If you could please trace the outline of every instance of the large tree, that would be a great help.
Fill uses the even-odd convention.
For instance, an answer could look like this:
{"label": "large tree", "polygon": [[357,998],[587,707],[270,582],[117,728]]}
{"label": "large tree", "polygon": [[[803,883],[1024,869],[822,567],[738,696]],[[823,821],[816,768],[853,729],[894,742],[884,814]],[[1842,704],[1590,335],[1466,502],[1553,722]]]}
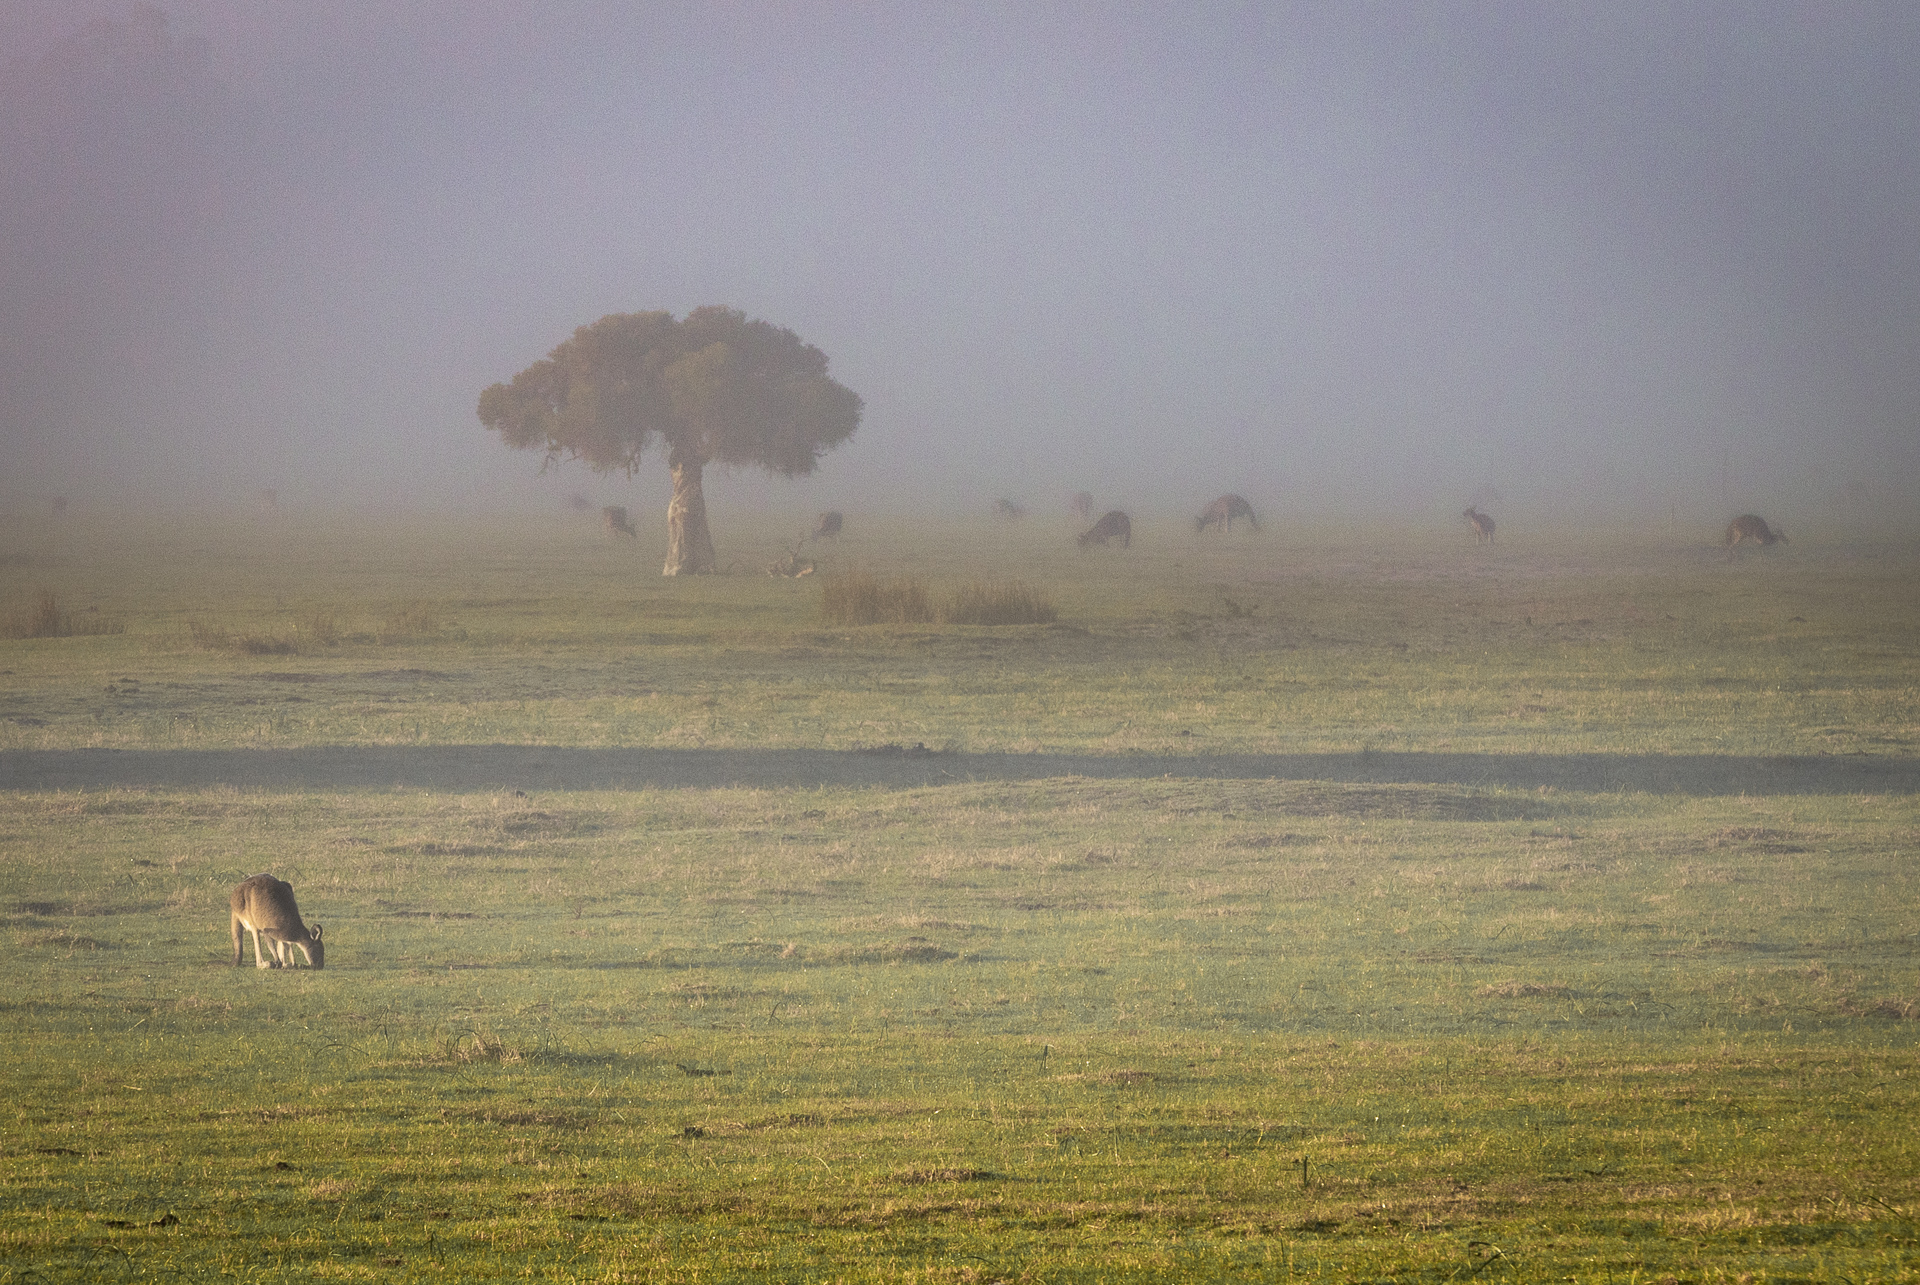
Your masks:
{"label": "large tree", "polygon": [[701,488],[706,464],[756,465],[789,477],[812,473],[822,453],[850,437],[861,418],[862,399],[827,375],[827,357],[793,333],[729,308],[710,305],[676,322],[669,312],[614,314],[581,328],[543,360],[481,393],[478,418],[513,448],[544,448],[550,463],[564,456],[580,459],[599,471],[633,471],[656,438],[664,447],[673,479],[665,575],[712,572],[716,562]]}

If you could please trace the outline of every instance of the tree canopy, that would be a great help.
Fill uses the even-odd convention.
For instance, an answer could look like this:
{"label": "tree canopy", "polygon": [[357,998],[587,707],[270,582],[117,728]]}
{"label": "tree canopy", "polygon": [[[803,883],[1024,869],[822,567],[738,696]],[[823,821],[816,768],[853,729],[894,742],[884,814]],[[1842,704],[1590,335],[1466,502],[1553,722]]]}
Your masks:
{"label": "tree canopy", "polygon": [[700,481],[706,463],[759,466],[788,477],[812,473],[823,453],[853,435],[863,410],[860,397],[827,375],[828,358],[793,332],[725,307],[709,305],[676,322],[669,312],[613,314],[580,329],[542,360],[480,394],[478,418],[510,447],[545,450],[549,460],[574,457],[601,471],[634,471],[647,449],[664,447],[674,477],[666,574],[712,571],[715,567]]}

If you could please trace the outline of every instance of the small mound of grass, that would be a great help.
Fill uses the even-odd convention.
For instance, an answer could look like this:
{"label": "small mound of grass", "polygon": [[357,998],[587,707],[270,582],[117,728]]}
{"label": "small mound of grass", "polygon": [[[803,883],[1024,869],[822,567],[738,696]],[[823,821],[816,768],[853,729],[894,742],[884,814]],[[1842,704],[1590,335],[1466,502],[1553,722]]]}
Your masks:
{"label": "small mound of grass", "polygon": [[892,965],[918,963],[938,963],[959,958],[956,953],[926,942],[909,942],[864,946],[844,946],[804,952],[804,962],[814,966],[847,965]]}
{"label": "small mound of grass", "polygon": [[968,1167],[945,1167],[932,1169],[909,1169],[893,1175],[895,1182],[908,1185],[989,1181],[998,1179],[1002,1176],[992,1171]]}
{"label": "small mound of grass", "polygon": [[423,599],[409,599],[396,606],[382,621],[376,633],[377,641],[386,644],[433,637],[441,633],[445,627],[444,615],[436,605]]}
{"label": "small mound of grass", "polygon": [[335,646],[345,638],[345,632],[336,613],[329,608],[317,608],[308,613],[300,625],[308,638],[323,646]]}
{"label": "small mound of grass", "polygon": [[234,631],[202,621],[189,622],[193,643],[207,650],[258,656],[299,654],[348,643],[394,645],[442,638],[448,629],[445,614],[437,604],[423,599],[406,599],[372,622],[362,619],[360,628],[350,628],[349,617],[333,606],[315,607],[282,626]]}
{"label": "small mound of grass", "polygon": [[125,623],[90,611],[77,616],[62,608],[54,590],[44,588],[37,591],[31,601],[0,619],[0,638],[17,639],[115,635],[125,632]]}
{"label": "small mound of grass", "polygon": [[93,937],[74,933],[66,930],[55,930],[34,935],[26,943],[31,946],[70,950],[103,950],[112,948],[109,944]]}
{"label": "small mound of grass", "polygon": [[1546,983],[1525,983],[1509,980],[1479,988],[1475,993],[1477,997],[1509,999],[1516,998],[1567,998],[1572,996],[1572,989],[1566,985]]}
{"label": "small mound of grass", "polygon": [[1058,609],[1029,586],[1019,581],[992,582],[974,581],[962,587],[955,593],[942,612],[942,619],[949,624],[985,625],[1048,624],[1058,618]]}
{"label": "small mound of grass", "polygon": [[963,625],[1053,624],[1058,618],[1057,608],[1032,588],[1018,581],[971,581],[937,606],[926,584],[910,577],[883,581],[868,573],[855,571],[826,581],[823,586],[823,615],[828,624],[849,625],[941,623]]}
{"label": "small mound of grass", "polygon": [[190,635],[196,645],[211,651],[224,651],[248,655],[296,655],[300,649],[298,638],[292,636],[257,633],[235,633],[212,626],[202,621],[191,621],[189,625]]}
{"label": "small mound of grass", "polygon": [[902,578],[884,582],[867,572],[851,572],[844,576],[828,579],[823,586],[823,616],[829,624],[852,625],[932,623],[936,617],[925,584],[915,579]]}

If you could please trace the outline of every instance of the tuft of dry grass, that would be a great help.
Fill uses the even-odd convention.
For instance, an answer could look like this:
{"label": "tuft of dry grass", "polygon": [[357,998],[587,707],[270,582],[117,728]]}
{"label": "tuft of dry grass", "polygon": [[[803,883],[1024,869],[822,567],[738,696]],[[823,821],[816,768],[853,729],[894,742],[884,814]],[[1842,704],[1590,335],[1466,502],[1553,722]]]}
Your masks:
{"label": "tuft of dry grass", "polygon": [[828,623],[846,625],[942,623],[964,625],[1001,625],[1051,623],[1058,618],[1057,608],[1029,586],[1019,581],[970,581],[937,606],[925,583],[911,577],[883,581],[866,572],[852,572],[825,582],[823,589],[823,615]]}
{"label": "tuft of dry grass", "polygon": [[952,624],[983,625],[1045,624],[1054,622],[1058,616],[1057,608],[1029,586],[1019,581],[985,581],[975,580],[958,589],[941,612],[943,622]]}
{"label": "tuft of dry grass", "polygon": [[441,633],[445,627],[445,619],[438,606],[424,599],[413,598],[401,602],[383,619],[376,633],[378,641],[385,644],[430,638]]}
{"label": "tuft of dry grass", "polygon": [[351,643],[404,644],[439,638],[446,632],[447,622],[441,607],[425,599],[409,598],[398,603],[367,630],[349,629],[346,616],[332,606],[315,607],[281,627],[232,632],[199,619],[188,624],[193,642],[204,649],[259,656],[296,654]]}
{"label": "tuft of dry grass", "polygon": [[298,639],[287,635],[233,633],[210,625],[202,621],[191,621],[188,627],[195,645],[211,651],[224,651],[248,655],[296,655],[300,649]]}
{"label": "tuft of dry grass", "polygon": [[331,608],[315,608],[299,624],[304,633],[316,643],[323,646],[335,646],[345,638],[345,632],[336,613]]}
{"label": "tuft of dry grass", "polygon": [[490,1030],[476,1027],[466,1031],[444,1035],[439,1041],[434,1060],[443,1064],[495,1063],[515,1063],[523,1060],[525,1053]]}
{"label": "tuft of dry grass", "polygon": [[125,633],[124,622],[92,613],[78,617],[62,608],[55,591],[43,588],[36,592],[28,603],[7,616],[0,618],[0,638],[19,639],[114,635]]}
{"label": "tuft of dry grass", "polygon": [[936,617],[925,584],[913,578],[900,578],[884,582],[869,573],[856,571],[825,581],[823,588],[823,615],[828,623],[846,625],[933,623]]}
{"label": "tuft of dry grass", "polygon": [[1511,980],[1481,987],[1474,993],[1481,998],[1566,998],[1572,995],[1571,988],[1563,984],[1540,983],[1524,983]]}

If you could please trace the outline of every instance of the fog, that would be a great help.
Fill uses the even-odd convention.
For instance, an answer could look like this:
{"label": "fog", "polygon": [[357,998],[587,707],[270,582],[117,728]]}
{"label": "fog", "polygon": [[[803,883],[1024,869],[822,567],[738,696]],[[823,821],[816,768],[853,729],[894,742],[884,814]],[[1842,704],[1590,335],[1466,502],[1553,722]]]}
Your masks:
{"label": "fog", "polygon": [[1057,514],[1072,490],[1145,511],[1189,512],[1229,489],[1270,513],[1454,519],[1469,500],[1490,501],[1506,529],[1571,515],[1670,516],[1711,526],[1746,508],[1786,523],[1914,519],[1920,486],[1920,8],[1891,4],[1028,5],[489,3],[478,0],[173,0],[161,10],[80,0],[0,0],[0,503],[240,504],[271,487],[286,505],[558,510],[567,496],[664,508],[664,466],[615,480],[506,449],[476,421],[476,397],[603,313],[727,304],[799,332],[866,401],[861,431],[802,482],[741,473],[708,481],[717,531],[731,510],[777,506],[977,512],[1001,494]]}

